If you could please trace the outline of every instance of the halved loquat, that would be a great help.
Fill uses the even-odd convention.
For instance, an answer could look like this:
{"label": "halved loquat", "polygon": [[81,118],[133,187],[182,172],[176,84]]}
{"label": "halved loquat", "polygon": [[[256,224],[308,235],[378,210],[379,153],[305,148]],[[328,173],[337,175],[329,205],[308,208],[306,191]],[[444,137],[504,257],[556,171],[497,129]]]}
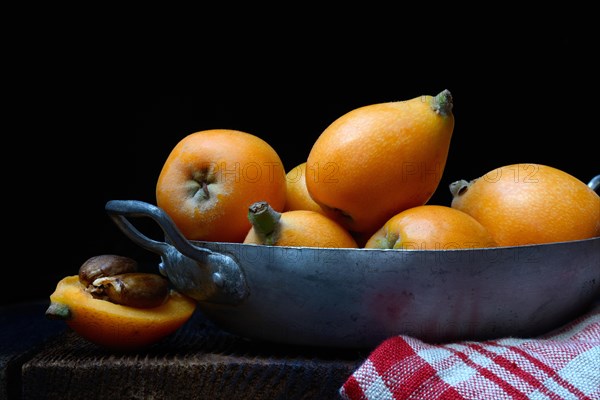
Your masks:
{"label": "halved loquat", "polygon": [[117,304],[102,299],[94,298],[80,281],[77,275],[65,277],[59,282],[55,290],[50,297],[50,304],[45,314],[50,318],[65,320],[68,326],[86,340],[110,349],[127,350],[139,348],[155,343],[176,331],[192,316],[197,304],[194,300],[172,290],[164,303],[156,307],[150,308],[139,308]]}
{"label": "halved loquat", "polygon": [[536,244],[584,239],[600,236],[600,196],[585,183],[566,172],[550,166],[533,163],[522,163],[503,166],[492,170],[479,178],[470,181],[460,180],[450,184],[450,190],[453,196],[451,206],[456,209],[468,213],[486,227],[500,246]]}
{"label": "halved loquat", "polygon": [[416,250],[444,250],[470,248],[496,247],[495,242],[487,229],[471,216],[461,211],[446,206],[436,205],[423,205],[404,210],[390,219],[376,232],[370,238],[365,245],[365,248]]}

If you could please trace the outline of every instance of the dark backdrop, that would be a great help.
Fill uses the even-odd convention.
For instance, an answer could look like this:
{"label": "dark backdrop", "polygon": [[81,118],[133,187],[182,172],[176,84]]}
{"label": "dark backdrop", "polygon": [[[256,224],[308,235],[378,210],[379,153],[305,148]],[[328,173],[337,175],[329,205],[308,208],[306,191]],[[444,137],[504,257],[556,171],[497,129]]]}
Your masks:
{"label": "dark backdrop", "polygon": [[[366,44],[344,39],[317,44],[294,43],[293,48],[273,43],[261,51],[253,41],[209,49],[185,52],[185,57],[147,56],[140,63],[134,46],[116,50],[105,47],[101,53],[77,49],[77,57],[60,52],[29,65],[24,78],[14,80],[19,96],[9,99],[16,122],[7,129],[13,139],[5,144],[5,169],[4,196],[6,227],[3,303],[47,298],[62,277],[75,274],[82,262],[93,255],[113,253],[135,257],[146,269],[154,270],[159,257],[134,245],[117,229],[104,212],[104,205],[110,199],[136,199],[153,203],[155,183],[163,163],[173,146],[188,133],[211,128],[232,128],[250,132],[267,140],[279,153],[287,169],[305,160],[313,141],[330,122],[351,109],[372,103],[406,99],[447,89],[453,93],[456,124],[444,176],[431,202],[446,205],[451,201],[447,184],[458,179],[471,179],[502,165],[519,162],[543,163],[560,168],[586,181],[599,172],[598,153],[591,141],[597,134],[597,65],[586,38],[564,30],[550,35],[539,33],[514,39],[466,40],[458,43],[448,38],[420,45],[420,53],[400,40],[383,50]],[[151,236],[161,237],[155,224],[141,219],[138,226]]]}

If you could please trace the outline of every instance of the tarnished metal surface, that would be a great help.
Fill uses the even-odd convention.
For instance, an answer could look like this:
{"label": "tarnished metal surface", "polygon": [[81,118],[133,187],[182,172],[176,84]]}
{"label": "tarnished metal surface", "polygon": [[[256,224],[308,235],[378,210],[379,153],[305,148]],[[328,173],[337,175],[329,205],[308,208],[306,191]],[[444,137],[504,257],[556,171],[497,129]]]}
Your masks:
{"label": "tarnished metal surface", "polygon": [[[600,238],[550,244],[482,249],[442,250],[397,250],[302,248],[189,241],[177,239],[175,245],[149,240],[125,221],[127,217],[149,216],[157,221],[169,238],[176,230],[169,218],[157,207],[143,202],[129,200],[107,202],[107,211],[123,231],[138,244],[161,255],[163,271],[179,290],[197,299],[202,312],[225,330],[247,337],[285,343],[343,347],[373,347],[389,336],[406,334],[434,342],[462,339],[482,339],[509,336],[527,337],[545,332],[580,314],[595,300],[600,298]],[[227,273],[215,279],[215,273],[224,269],[218,264],[221,258],[228,260]],[[211,296],[201,294],[207,283]],[[212,255],[210,263],[197,260]]]}

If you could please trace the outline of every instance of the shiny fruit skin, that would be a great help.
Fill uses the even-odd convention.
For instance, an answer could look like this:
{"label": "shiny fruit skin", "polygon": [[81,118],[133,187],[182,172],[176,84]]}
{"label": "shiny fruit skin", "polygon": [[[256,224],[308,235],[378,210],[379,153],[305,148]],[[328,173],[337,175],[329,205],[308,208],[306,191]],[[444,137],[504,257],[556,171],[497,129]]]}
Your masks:
{"label": "shiny fruit skin", "polygon": [[566,172],[550,166],[533,163],[523,163],[501,166],[470,182],[460,181],[467,185],[454,192],[451,206],[471,215],[486,227],[500,246],[511,246],[548,243],[584,239],[600,236],[600,196],[583,182]]}
{"label": "shiny fruit skin", "polygon": [[378,248],[383,249],[388,248],[410,250],[443,250],[473,248],[495,247],[496,245],[490,233],[476,220],[468,214],[450,207],[439,205],[423,205],[407,209],[395,215],[367,241],[364,248]]}
{"label": "shiny fruit skin", "polygon": [[253,244],[281,246],[319,247],[324,248],[358,248],[357,243],[347,230],[336,222],[322,214],[314,211],[304,210],[294,210],[281,213],[275,238],[272,242],[267,242],[258,234],[254,228],[250,229],[244,241],[245,244]]}
{"label": "shiny fruit skin", "polygon": [[306,181],[305,177],[306,171],[306,161],[297,165],[288,171],[286,175],[287,185],[287,192],[286,203],[284,211],[301,210],[309,210],[325,214],[324,210],[311,198],[306,186]]}
{"label": "shiny fruit skin", "polygon": [[[445,167],[454,126],[450,93],[446,90],[436,96],[422,96],[408,100],[367,105],[353,110],[341,116],[323,131],[311,148],[306,164],[306,186],[312,198],[327,211],[328,215],[341,223],[350,231],[371,234],[378,229],[392,216],[405,209],[425,204],[437,189]],[[445,100],[445,107],[440,111],[438,105]]]}
{"label": "shiny fruit skin", "polygon": [[277,210],[284,210],[286,195],[286,182],[284,166],[277,152],[264,140],[254,135],[241,131],[225,129],[212,129],[193,133],[183,138],[172,150],[164,164],[156,184],[156,194],[157,206],[163,209],[172,219],[184,236],[191,240],[234,242],[241,242],[250,228],[247,216],[247,207],[258,200],[266,200]]}
{"label": "shiny fruit skin", "polygon": [[197,303],[192,299],[173,291],[165,303],[155,308],[137,308],[125,306],[94,298],[91,294],[85,291],[84,285],[80,283],[78,276],[68,276],[59,281],[55,290],[50,297],[51,304],[68,306],[70,317],[65,320],[68,326],[86,340],[106,348],[124,350],[136,349],[150,345],[164,338],[179,329],[192,315],[195,310]]}

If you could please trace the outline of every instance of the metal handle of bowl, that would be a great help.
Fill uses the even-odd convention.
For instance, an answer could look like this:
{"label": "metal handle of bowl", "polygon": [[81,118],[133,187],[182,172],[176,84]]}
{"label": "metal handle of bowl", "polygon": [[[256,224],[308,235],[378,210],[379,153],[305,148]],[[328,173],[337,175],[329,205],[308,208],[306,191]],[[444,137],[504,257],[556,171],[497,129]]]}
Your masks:
{"label": "metal handle of bowl", "polygon": [[[159,266],[161,273],[167,277],[177,290],[197,300],[225,304],[236,304],[248,296],[248,290],[243,273],[238,263],[231,256],[195,246],[183,236],[169,216],[161,208],[142,201],[132,200],[110,200],[105,204],[105,209],[110,217],[126,236],[142,248],[156,253],[161,256],[162,261]],[[136,218],[139,217],[148,217],[154,220],[163,231],[169,243],[153,240],[142,233],[126,218]]]}

